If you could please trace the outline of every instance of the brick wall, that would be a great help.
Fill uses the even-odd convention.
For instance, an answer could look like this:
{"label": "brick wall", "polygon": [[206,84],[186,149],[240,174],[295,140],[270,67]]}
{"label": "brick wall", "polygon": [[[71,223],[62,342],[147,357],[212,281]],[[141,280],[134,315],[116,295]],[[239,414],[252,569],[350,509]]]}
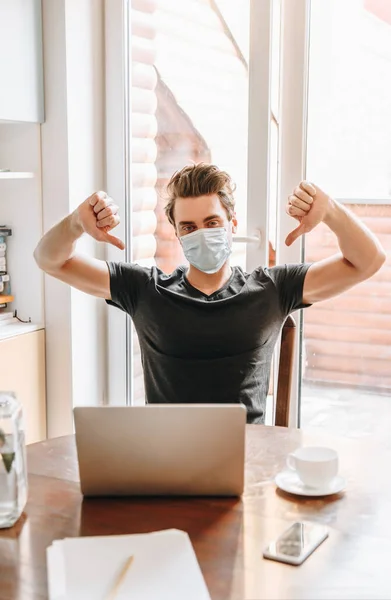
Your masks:
{"label": "brick wall", "polygon": [[[380,239],[387,253],[387,261],[381,270],[372,278],[338,297],[315,305],[305,312],[304,330],[305,350],[305,362],[304,377],[306,381],[335,383],[369,388],[375,391],[384,392],[391,392],[391,205],[356,205],[350,207]],[[320,226],[306,237],[306,260],[312,261],[327,257],[338,250],[334,235],[325,227]]]}

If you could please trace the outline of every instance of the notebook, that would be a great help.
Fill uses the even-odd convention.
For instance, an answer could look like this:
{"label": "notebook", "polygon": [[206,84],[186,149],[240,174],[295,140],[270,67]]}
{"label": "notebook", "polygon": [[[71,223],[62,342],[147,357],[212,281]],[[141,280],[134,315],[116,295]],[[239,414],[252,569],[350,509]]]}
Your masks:
{"label": "notebook", "polygon": [[[71,538],[55,541],[47,550],[49,600],[113,600],[158,600],[211,600],[189,537],[187,533],[176,529],[171,529],[153,533],[129,535]],[[131,556],[131,563],[126,570]]]}

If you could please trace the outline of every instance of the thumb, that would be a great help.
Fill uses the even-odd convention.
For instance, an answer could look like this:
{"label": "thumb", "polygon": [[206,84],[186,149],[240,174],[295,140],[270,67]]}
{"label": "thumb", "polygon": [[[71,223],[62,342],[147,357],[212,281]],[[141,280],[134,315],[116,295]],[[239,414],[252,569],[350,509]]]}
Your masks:
{"label": "thumb", "polygon": [[292,245],[292,243],[296,241],[299,237],[305,233],[305,226],[302,222],[299,226],[290,233],[288,235],[286,238],[285,243],[288,246]]}
{"label": "thumb", "polygon": [[104,236],[106,242],[111,244],[120,249],[120,250],[124,250],[125,246],[125,244],[118,238],[107,232],[106,231]]}

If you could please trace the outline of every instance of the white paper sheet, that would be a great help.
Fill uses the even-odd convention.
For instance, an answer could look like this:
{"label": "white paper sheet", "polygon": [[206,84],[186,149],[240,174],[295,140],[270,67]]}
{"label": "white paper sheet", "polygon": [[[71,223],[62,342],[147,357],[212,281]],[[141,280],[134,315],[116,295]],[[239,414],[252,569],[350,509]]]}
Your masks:
{"label": "white paper sheet", "polygon": [[47,550],[49,600],[105,600],[116,581],[129,556],[135,557],[118,591],[117,600],[211,600],[188,534],[182,531],[173,529],[148,534],[75,538],[56,541]]}

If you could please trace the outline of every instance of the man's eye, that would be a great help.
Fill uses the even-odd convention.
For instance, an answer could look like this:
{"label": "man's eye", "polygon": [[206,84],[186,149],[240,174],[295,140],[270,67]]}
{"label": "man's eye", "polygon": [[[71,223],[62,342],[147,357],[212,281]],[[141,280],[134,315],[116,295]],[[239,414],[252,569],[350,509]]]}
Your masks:
{"label": "man's eye", "polygon": [[188,233],[193,230],[193,227],[191,226],[185,226],[181,229],[185,232]]}
{"label": "man's eye", "polygon": [[218,221],[210,221],[209,223],[208,221],[208,226],[215,227],[219,225]]}

